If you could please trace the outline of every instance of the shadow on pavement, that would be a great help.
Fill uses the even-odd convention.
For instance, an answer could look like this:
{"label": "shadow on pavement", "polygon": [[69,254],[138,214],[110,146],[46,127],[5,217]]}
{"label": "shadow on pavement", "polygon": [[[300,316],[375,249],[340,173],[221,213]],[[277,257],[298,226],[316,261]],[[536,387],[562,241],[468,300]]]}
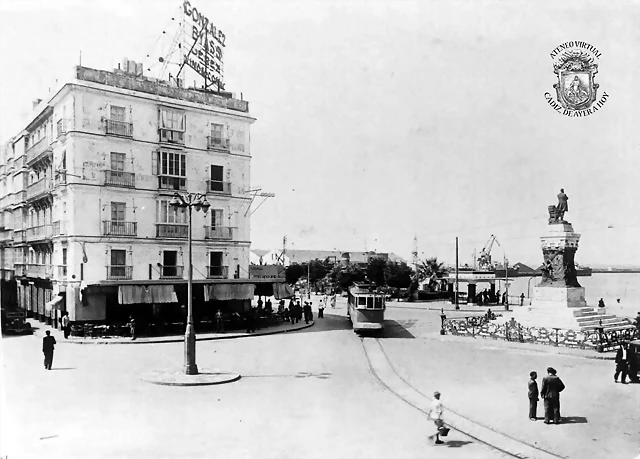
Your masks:
{"label": "shadow on pavement", "polygon": [[561,424],[584,424],[588,423],[588,421],[586,417],[576,416],[570,416],[568,417],[562,417],[561,420]]}
{"label": "shadow on pavement", "polygon": [[455,440],[451,440],[453,441],[446,441],[446,446],[447,446],[451,448],[457,448],[473,443],[469,441]]}
{"label": "shadow on pavement", "polygon": [[415,339],[415,336],[406,329],[409,328],[415,323],[415,320],[402,321],[405,322],[402,324],[395,320],[385,320],[383,334],[382,332],[381,338],[386,338]]}
{"label": "shadow on pavement", "polygon": [[318,318],[316,313],[314,311],[314,326],[299,331],[302,333],[308,333],[329,331],[338,330],[347,330],[352,329],[352,325],[349,319],[345,316],[329,314],[325,313],[323,318]]}
{"label": "shadow on pavement", "polygon": [[17,338],[22,337],[31,336],[34,334],[32,333],[24,333],[20,334],[16,333],[2,333],[2,335],[1,335],[3,339]]}
{"label": "shadow on pavement", "polygon": [[52,367],[52,370],[74,370],[77,368],[73,367],[63,367],[59,368],[55,367]]}

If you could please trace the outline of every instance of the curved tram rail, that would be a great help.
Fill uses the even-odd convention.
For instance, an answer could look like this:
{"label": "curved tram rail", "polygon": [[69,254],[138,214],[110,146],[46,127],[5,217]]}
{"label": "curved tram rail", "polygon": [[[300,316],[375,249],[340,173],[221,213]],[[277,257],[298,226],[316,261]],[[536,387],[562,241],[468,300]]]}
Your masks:
{"label": "curved tram rail", "polygon": [[367,284],[356,284],[349,289],[348,296],[347,314],[351,321],[353,326],[354,332],[359,333],[370,331],[382,331],[384,322],[384,313],[386,308],[385,301],[385,295],[376,291],[375,287]]}

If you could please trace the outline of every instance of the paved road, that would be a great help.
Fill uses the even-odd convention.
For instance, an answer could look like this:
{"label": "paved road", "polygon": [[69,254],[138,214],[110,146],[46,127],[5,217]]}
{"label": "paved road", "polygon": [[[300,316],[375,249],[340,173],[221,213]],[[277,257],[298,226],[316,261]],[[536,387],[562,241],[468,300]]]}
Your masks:
{"label": "paved road", "polygon": [[98,346],[80,346],[62,343],[57,346],[53,371],[43,370],[40,340],[34,336],[2,339],[3,396],[0,408],[2,424],[1,455],[16,458],[64,457],[129,458],[208,457],[313,458],[499,458],[505,456],[454,431],[447,446],[426,446],[425,435],[432,425],[422,413],[405,404],[378,383],[369,371],[360,340],[350,329],[342,306],[307,330],[288,334],[220,341],[197,342],[197,362],[200,369],[215,368],[235,370],[244,376],[239,382],[222,386],[184,387],[155,386],[139,381],[138,376],[145,371],[161,368],[178,368],[182,365],[183,349],[180,343]]}
{"label": "paved road", "polygon": [[[390,307],[387,314],[389,325],[386,337],[379,340],[398,373],[417,389],[429,395],[435,390],[441,390],[443,402],[447,408],[475,421],[521,441],[565,457],[580,458],[604,457],[619,458],[634,458],[640,447],[640,384],[621,385],[613,382],[614,362],[605,360],[590,360],[578,357],[582,352],[574,352],[575,356],[558,354],[563,350],[544,346],[534,347],[481,339],[442,337],[437,334],[439,314],[429,311]],[[567,388],[561,395],[561,413],[568,423],[556,426],[528,420],[527,380],[530,371],[538,371],[539,387],[549,365],[555,367]],[[541,402],[538,408],[538,417],[544,416]]]}

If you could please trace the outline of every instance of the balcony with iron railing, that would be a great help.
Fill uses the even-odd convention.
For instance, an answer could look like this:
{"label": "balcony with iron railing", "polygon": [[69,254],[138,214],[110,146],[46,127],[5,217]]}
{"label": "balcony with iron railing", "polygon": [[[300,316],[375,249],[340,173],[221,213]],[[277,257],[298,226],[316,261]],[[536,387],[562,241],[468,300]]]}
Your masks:
{"label": "balcony with iron railing", "polygon": [[207,266],[207,278],[228,278],[228,266]]}
{"label": "balcony with iron railing", "polygon": [[26,276],[47,279],[53,278],[53,266],[48,264],[26,264]]}
{"label": "balcony with iron railing", "polygon": [[232,240],[234,231],[232,231],[236,228],[231,227],[215,226],[216,227],[209,226],[205,226],[205,239],[218,240]]}
{"label": "balcony with iron railing", "polygon": [[103,222],[103,235],[112,236],[137,236],[137,222],[116,221],[108,220]]}
{"label": "balcony with iron railing", "polygon": [[58,265],[57,268],[58,274],[58,278],[65,278],[67,275],[67,265]]}
{"label": "balcony with iron railing", "polygon": [[105,170],[105,185],[131,188],[135,188],[135,174],[129,172],[110,170]]}
{"label": "balcony with iron railing", "polygon": [[128,280],[132,279],[132,273],[133,267],[124,265],[112,265],[105,267],[107,268],[107,272],[106,276],[107,280]]}
{"label": "balcony with iron railing", "polygon": [[161,279],[176,278],[183,278],[183,266],[172,266],[162,265],[161,267],[160,276]]}
{"label": "balcony with iron railing", "polygon": [[227,182],[212,180],[207,180],[207,193],[225,194],[227,195],[231,194],[231,183]]}
{"label": "balcony with iron railing", "polygon": [[53,236],[53,225],[49,224],[44,224],[46,225],[42,225],[31,227],[26,229],[26,236],[27,242],[49,239]]}
{"label": "balcony with iron railing", "polygon": [[33,183],[28,186],[26,192],[26,200],[35,199],[47,194],[51,193],[53,189],[53,182],[49,177],[45,177]]}
{"label": "balcony with iron railing", "polygon": [[216,150],[229,151],[230,147],[230,142],[228,138],[215,136],[207,136],[207,148],[210,150]]}
{"label": "balcony with iron railing", "polygon": [[159,223],[156,224],[157,228],[156,237],[163,238],[188,238],[188,224],[173,224]]}
{"label": "balcony with iron railing", "polygon": [[111,135],[131,138],[133,130],[133,124],[128,122],[105,119],[105,126],[106,134]]}
{"label": "balcony with iron railing", "polygon": [[27,164],[31,164],[35,162],[39,159],[48,155],[52,154],[53,150],[51,146],[47,137],[45,136],[35,143],[28,148],[26,152],[26,160]]}
{"label": "balcony with iron railing", "polygon": [[182,131],[160,128],[159,131],[159,141],[168,143],[184,145],[184,132]]}

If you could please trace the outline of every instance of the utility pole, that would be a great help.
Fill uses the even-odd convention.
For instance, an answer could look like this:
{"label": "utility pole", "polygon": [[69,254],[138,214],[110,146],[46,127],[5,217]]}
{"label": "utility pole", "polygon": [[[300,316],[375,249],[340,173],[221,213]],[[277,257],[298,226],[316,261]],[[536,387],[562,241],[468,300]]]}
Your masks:
{"label": "utility pole", "polygon": [[509,284],[508,273],[508,261],[505,253],[504,257],[505,275],[505,289],[506,301],[504,306],[506,311],[510,310],[509,309],[509,301],[508,288]]}
{"label": "utility pole", "polygon": [[456,237],[456,269],[455,290],[455,309],[459,311],[459,274],[458,243],[458,237]]}

